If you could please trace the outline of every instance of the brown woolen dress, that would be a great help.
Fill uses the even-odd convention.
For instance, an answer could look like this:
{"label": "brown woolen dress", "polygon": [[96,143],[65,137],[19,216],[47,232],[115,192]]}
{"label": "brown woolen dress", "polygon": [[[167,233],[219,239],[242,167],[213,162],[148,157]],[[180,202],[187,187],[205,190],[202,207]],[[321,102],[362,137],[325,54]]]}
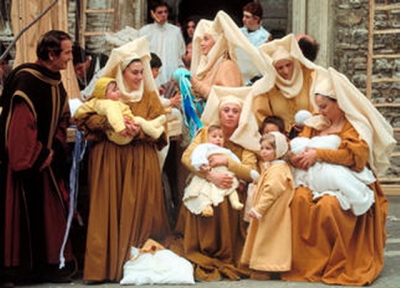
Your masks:
{"label": "brown woolen dress", "polygon": [[[178,237],[172,240],[168,245],[170,249],[192,262],[194,266],[195,279],[205,281],[216,281],[224,278],[233,280],[237,280],[241,278],[248,278],[250,271],[239,266],[239,262],[243,248],[245,237],[245,232],[243,218],[243,210],[239,211],[233,209],[227,197],[225,197],[224,201],[214,208],[214,214],[211,218],[193,214],[182,204],[176,228]],[[247,181],[251,181],[250,174],[250,170],[256,168],[256,155],[252,152],[230,141],[225,141],[224,147],[232,151],[241,160],[241,164],[231,159],[229,160],[228,169],[234,173],[238,178]],[[182,156],[182,161],[193,173],[195,170],[190,164],[190,157],[191,153],[198,144],[207,142],[208,127],[205,127],[200,130]],[[245,203],[246,191],[239,191],[239,197],[242,203]]]}
{"label": "brown woolen dress", "polygon": [[[375,202],[365,214],[356,217],[351,211],[344,211],[335,197],[326,195],[317,200],[313,200],[309,189],[301,186],[296,189],[291,205],[292,221],[292,248],[293,254],[292,271],[282,274],[282,280],[317,282],[323,282],[327,284],[334,284],[359,286],[370,285],[379,275],[383,268],[386,231],[385,227],[388,205],[387,200],[378,181],[370,185],[375,194]],[[317,150],[318,158],[322,161],[340,165],[344,165],[356,171],[360,171],[367,165],[368,155],[368,145],[360,139],[358,134],[348,121],[338,135],[343,140],[338,150]],[[316,135],[316,131],[306,127],[301,136],[312,137]]]}
{"label": "brown woolen dress", "polygon": [[[158,139],[153,139],[142,133],[129,144],[120,146],[111,142],[105,137],[99,142],[95,142],[90,152],[89,169],[90,207],[84,270],[84,281],[120,281],[122,277],[123,264],[129,259],[132,246],[141,247],[149,237],[159,241],[169,232],[169,225],[165,205],[157,149],[161,149],[166,143],[166,137],[165,133]],[[134,115],[150,120],[165,113],[156,93],[145,93],[140,102],[128,102]],[[93,128],[97,125],[102,126],[94,120],[89,118],[84,124]]]}

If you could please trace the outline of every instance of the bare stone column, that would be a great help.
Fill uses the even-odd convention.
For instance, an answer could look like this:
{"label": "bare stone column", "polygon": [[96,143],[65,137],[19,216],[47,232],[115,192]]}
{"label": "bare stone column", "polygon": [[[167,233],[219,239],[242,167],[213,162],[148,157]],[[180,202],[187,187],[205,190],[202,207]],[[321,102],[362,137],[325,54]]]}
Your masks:
{"label": "bare stone column", "polygon": [[294,34],[301,33],[308,34],[314,37],[320,45],[320,48],[316,63],[325,67],[332,66],[333,60],[333,48],[334,36],[333,23],[334,25],[333,17],[332,0],[297,0],[292,2],[292,30]]}

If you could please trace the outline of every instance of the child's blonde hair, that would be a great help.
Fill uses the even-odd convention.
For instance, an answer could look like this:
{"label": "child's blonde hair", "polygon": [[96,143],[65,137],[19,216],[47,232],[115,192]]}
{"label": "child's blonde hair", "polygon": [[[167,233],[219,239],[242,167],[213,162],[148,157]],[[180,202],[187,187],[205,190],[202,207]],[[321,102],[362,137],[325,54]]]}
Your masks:
{"label": "child's blonde hair", "polygon": [[214,124],[213,124],[209,126],[208,129],[207,133],[209,134],[214,131],[217,130],[222,130],[221,126]]}
{"label": "child's blonde hair", "polygon": [[262,144],[262,142],[267,141],[274,149],[275,151],[275,138],[272,134],[266,133],[267,134],[263,134],[260,139],[259,143]]}
{"label": "child's blonde hair", "polygon": [[279,132],[273,131],[274,132],[269,132],[263,135],[262,136],[260,140],[260,144],[265,141],[267,141],[274,149],[276,155],[276,159],[281,159],[286,161],[286,157],[288,150],[288,144],[285,135]]}

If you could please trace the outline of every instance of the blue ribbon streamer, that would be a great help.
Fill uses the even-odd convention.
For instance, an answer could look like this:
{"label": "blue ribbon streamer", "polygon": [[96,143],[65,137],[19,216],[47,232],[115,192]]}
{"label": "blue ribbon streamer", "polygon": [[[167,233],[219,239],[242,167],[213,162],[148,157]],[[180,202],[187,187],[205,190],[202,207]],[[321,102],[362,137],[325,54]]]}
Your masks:
{"label": "blue ribbon streamer", "polygon": [[77,207],[77,201],[79,186],[79,164],[83,158],[86,150],[87,142],[83,136],[83,132],[78,130],[74,127],[76,130],[74,149],[73,152],[73,159],[72,166],[70,172],[69,183],[70,189],[69,200],[69,209],[65,232],[63,241],[60,252],[60,262],[59,269],[63,268],[65,265],[65,261],[64,252],[68,237],[73,217],[76,211]]}
{"label": "blue ribbon streamer", "polygon": [[203,127],[203,124],[200,119],[200,115],[202,114],[205,104],[204,100],[195,97],[192,93],[192,89],[190,80],[191,76],[190,72],[184,68],[179,68],[174,72],[173,76],[175,80],[179,85],[180,90],[182,97],[182,107],[184,118],[184,122],[187,127],[189,131],[190,139],[193,139],[199,129]]}

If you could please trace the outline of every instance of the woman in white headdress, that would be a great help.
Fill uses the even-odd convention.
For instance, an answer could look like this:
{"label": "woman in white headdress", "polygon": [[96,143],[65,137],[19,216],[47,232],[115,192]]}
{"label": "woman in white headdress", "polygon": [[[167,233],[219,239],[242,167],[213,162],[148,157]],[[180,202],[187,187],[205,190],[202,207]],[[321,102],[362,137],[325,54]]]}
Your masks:
{"label": "woman in white headdress", "polygon": [[[249,99],[246,97],[250,89],[246,87],[238,88],[230,88],[213,86],[203,114],[202,119],[205,126],[199,130],[197,134],[182,156],[182,162],[192,173],[199,177],[204,178],[218,187],[224,189],[229,189],[233,184],[233,176],[225,172],[211,171],[198,171],[191,163],[191,154],[199,144],[208,142],[208,127],[212,124],[218,125],[222,128],[224,139],[224,147],[230,150],[239,158],[240,162],[234,160],[225,154],[213,154],[208,159],[211,167],[226,166],[229,171],[233,172],[238,179],[245,182],[252,182],[251,170],[256,168],[256,155],[254,150],[259,148],[257,144],[260,137],[254,116],[251,112]],[[214,212],[212,217],[205,217],[191,213],[185,205],[181,206],[180,216],[175,230],[183,237],[183,241],[178,241],[184,245],[176,250],[183,252],[183,256],[192,262],[195,266],[195,278],[210,281],[220,280],[221,278],[238,279],[249,275],[247,270],[239,269],[238,266],[245,237],[243,226],[243,210],[239,211],[233,208],[226,196],[223,201],[213,208]],[[238,191],[240,202],[245,202],[246,193],[243,188],[239,187]]]}
{"label": "woman in white headdress", "polygon": [[[167,136],[163,132],[159,138],[155,139],[145,134],[138,123],[125,119],[126,131],[133,140],[125,145],[118,145],[108,139],[104,133],[110,128],[104,116],[88,113],[76,119],[79,128],[84,130],[87,137],[94,140],[90,152],[88,183],[90,187],[90,211],[88,225],[84,273],[83,277],[86,282],[119,281],[122,277],[122,271],[123,265],[130,255],[131,246],[141,247],[149,237],[158,240],[163,238],[169,231],[169,224],[164,202],[164,198],[157,152],[167,144]],[[129,106],[133,114],[148,120],[154,119],[165,113],[159,99],[157,87],[152,76],[149,62],[150,58],[146,37],[142,37],[113,50],[101,76],[115,78],[121,91],[121,100]]]}
{"label": "woman in white headdress", "polygon": [[[373,199],[360,195],[350,200],[361,209],[357,215],[349,209],[344,210],[339,198],[329,193],[323,193],[314,199],[310,187],[302,186],[297,187],[291,204],[292,222],[292,270],[282,275],[283,280],[318,282],[333,284],[361,286],[371,285],[383,268],[386,231],[385,227],[388,205],[378,180],[368,185],[373,192]],[[326,71],[318,73],[312,99],[315,108],[325,120],[325,125],[314,125],[318,122],[308,123],[300,136],[311,138],[318,136],[337,135],[341,141],[338,149],[310,148],[294,157],[292,162],[295,167],[306,170],[318,163],[326,163],[344,166],[353,171],[360,172],[366,167],[370,168],[376,176],[382,176],[390,165],[389,160],[391,152],[396,142],[393,137],[393,129],[365,96],[343,75],[330,68]],[[326,179],[327,183],[332,179]]]}
{"label": "woman in white headdress", "polygon": [[254,64],[258,69],[260,73],[265,73],[265,68],[261,64],[262,60],[258,51],[246,38],[230,17],[224,11],[219,11],[213,21],[203,19],[197,24],[193,40],[193,47],[191,67],[191,71],[192,77],[191,81],[195,96],[207,100],[212,85],[231,87],[236,87],[243,86],[243,78],[239,67],[237,61],[235,49],[239,47],[250,56]]}
{"label": "woman in white headdress", "polygon": [[310,99],[310,93],[313,82],[314,72],[317,66],[303,56],[294,35],[291,34],[283,38],[275,40],[262,45],[259,49],[265,61],[265,65],[271,65],[275,68],[274,85],[271,86],[267,83],[272,80],[266,76],[256,82],[253,88],[253,95],[255,96],[253,104],[253,110],[256,115],[258,125],[260,125],[265,117],[273,115],[281,117],[285,123],[285,129],[287,134],[295,124],[295,114],[300,110],[305,110],[312,111],[312,107]]}

